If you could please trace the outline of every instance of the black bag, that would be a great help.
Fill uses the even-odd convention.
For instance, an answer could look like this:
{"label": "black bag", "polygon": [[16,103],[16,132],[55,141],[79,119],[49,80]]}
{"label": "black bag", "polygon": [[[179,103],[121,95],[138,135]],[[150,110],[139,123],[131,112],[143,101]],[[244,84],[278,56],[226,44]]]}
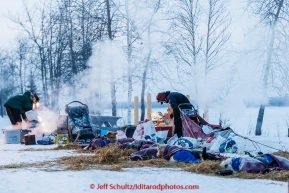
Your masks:
{"label": "black bag", "polygon": [[133,135],[136,128],[136,126],[134,125],[127,125],[122,127],[125,131],[125,133],[127,137],[128,138],[132,138]]}
{"label": "black bag", "polygon": [[233,171],[231,170],[218,170],[217,169],[216,174],[224,176],[227,175],[232,175],[233,173]]}
{"label": "black bag", "polygon": [[35,139],[35,135],[31,135],[27,134],[25,135],[24,136],[24,141],[25,145],[35,145],[36,143]]}
{"label": "black bag", "polygon": [[95,137],[94,134],[92,130],[92,128],[84,128],[78,131],[78,132],[80,135],[79,139],[91,139]]}
{"label": "black bag", "polygon": [[27,129],[26,129],[22,129],[24,130],[21,130],[20,135],[20,140],[21,144],[24,144],[25,142],[24,136],[30,132],[32,131]]}

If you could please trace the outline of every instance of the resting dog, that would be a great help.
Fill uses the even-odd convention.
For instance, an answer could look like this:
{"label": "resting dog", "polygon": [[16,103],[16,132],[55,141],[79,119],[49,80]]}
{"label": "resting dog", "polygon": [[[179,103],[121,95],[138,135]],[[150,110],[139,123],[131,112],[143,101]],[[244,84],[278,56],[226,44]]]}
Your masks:
{"label": "resting dog", "polygon": [[157,146],[158,148],[157,157],[161,158],[162,157],[163,157],[168,160],[173,162],[177,161],[178,162],[195,163],[199,163],[209,158],[209,156],[206,152],[206,148],[203,148],[203,151],[193,150],[186,149],[177,147],[178,146],[162,145],[158,144]]}
{"label": "resting dog", "polygon": [[245,155],[249,155],[249,157],[256,159],[263,163],[265,166],[272,167],[276,164],[276,160],[273,160],[271,156],[267,154],[263,154],[262,152],[258,152],[258,155],[257,156],[253,156],[250,152],[245,151]]}
{"label": "resting dog", "polygon": [[110,131],[105,135],[110,141],[110,142],[114,143],[116,140],[116,138],[117,132],[114,132]]}
{"label": "resting dog", "polygon": [[263,155],[254,156],[250,155],[253,157],[248,156],[229,158],[226,160],[221,162],[220,166],[224,169],[228,169],[233,171],[234,172],[245,171],[249,173],[263,173],[275,170],[289,170],[289,160],[285,158],[271,154],[261,154]]}
{"label": "resting dog", "polygon": [[223,161],[222,161],[220,165],[222,169],[231,170],[235,173],[239,171],[240,171],[240,157],[236,158],[229,158]]}

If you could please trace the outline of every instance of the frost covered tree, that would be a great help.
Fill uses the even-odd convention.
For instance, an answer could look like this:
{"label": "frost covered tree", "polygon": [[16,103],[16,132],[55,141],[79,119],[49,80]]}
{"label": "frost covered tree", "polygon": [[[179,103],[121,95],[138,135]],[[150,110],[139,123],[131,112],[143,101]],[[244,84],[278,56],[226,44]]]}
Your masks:
{"label": "frost covered tree", "polygon": [[[276,72],[276,69],[284,66],[280,59],[280,51],[282,56],[284,50],[280,47],[286,41],[286,36],[288,36],[281,32],[285,29],[284,26],[288,26],[288,22],[289,16],[288,12],[289,6],[289,2],[285,0],[248,0],[248,6],[249,10],[260,19],[258,25],[262,26],[266,29],[268,29],[269,35],[264,37],[263,41],[267,43],[265,50],[266,59],[263,64],[262,90],[262,94],[264,97],[268,97],[268,92],[269,86],[274,84],[275,78],[278,79]],[[265,105],[264,103],[260,105],[256,126],[255,135],[262,135],[262,129],[261,131],[265,109]],[[271,74],[272,80],[270,77]]]}
{"label": "frost covered tree", "polygon": [[176,2],[176,9],[172,8],[173,16],[171,28],[172,34],[172,38],[166,46],[170,54],[174,56],[178,64],[177,70],[180,75],[180,82],[192,82],[192,89],[188,88],[194,91],[194,98],[197,109],[202,98],[204,105],[204,118],[208,120],[209,98],[212,95],[207,91],[213,89],[208,87],[209,81],[210,73],[225,63],[224,57],[227,49],[231,34],[229,30],[231,19],[227,8],[228,6],[228,2],[224,0],[208,0],[204,1],[192,0],[181,0]]}
{"label": "frost covered tree", "polygon": [[24,93],[26,78],[27,73],[26,71],[29,67],[30,66],[25,58],[27,57],[29,50],[28,45],[28,41],[24,38],[22,38],[18,37],[17,42],[16,54],[18,70],[20,93]]}
{"label": "frost covered tree", "polygon": [[9,52],[12,53],[9,51],[5,51],[1,49],[0,50],[0,114],[3,118],[4,114],[4,110],[3,105],[7,100],[10,97],[14,94],[20,94],[19,91],[17,83],[18,82],[17,71],[17,67],[15,64],[15,59],[14,55],[10,55]]}
{"label": "frost covered tree", "polygon": [[145,43],[146,51],[143,72],[142,70],[141,85],[141,113],[140,120],[144,120],[145,118],[145,93],[147,86],[148,82],[147,78],[148,80],[149,67],[151,67],[153,63],[156,63],[152,60],[154,60],[153,55],[153,51],[155,51],[155,47],[157,47],[153,45],[153,39],[152,41],[153,35],[153,25],[155,22],[155,17],[157,13],[161,7],[161,0],[157,0],[150,6],[151,8],[147,11],[150,11],[151,12],[147,24],[146,32],[147,36],[147,40]]}
{"label": "frost covered tree", "polygon": [[[110,62],[110,78],[111,96],[112,112],[112,116],[116,116],[117,114],[117,109],[116,111],[117,106],[116,97],[116,84],[114,68],[112,65],[112,62]],[[113,13],[111,11],[111,5],[110,0],[105,0],[106,5],[107,23],[107,31],[110,42],[111,41],[113,40],[112,22],[112,17]]]}
{"label": "frost covered tree", "polygon": [[123,33],[125,37],[124,52],[126,53],[127,65],[127,71],[124,76],[126,77],[127,85],[127,120],[128,124],[131,124],[131,116],[132,102],[133,82],[134,84],[133,78],[137,68],[137,58],[139,58],[139,47],[137,43],[141,41],[142,35],[145,30],[143,25],[145,18],[143,17],[144,1],[125,0],[124,5],[123,15],[124,23],[124,28]]}
{"label": "frost covered tree", "polygon": [[26,3],[23,4],[24,8],[25,12],[24,11],[24,16],[20,17],[21,16],[10,16],[10,19],[20,26],[25,33],[27,34],[28,38],[32,41],[34,45],[37,49],[37,53],[35,59],[39,62],[39,66],[41,74],[41,80],[44,99],[43,100],[45,105],[49,104],[48,86],[48,82],[47,55],[47,47],[46,49],[47,41],[47,36],[49,32],[48,28],[49,26],[45,24],[48,23],[49,17],[47,17],[46,12],[48,9],[44,5],[40,6],[36,6],[31,9],[30,9]]}
{"label": "frost covered tree", "polygon": [[[207,0],[207,5],[205,5],[205,24],[206,28],[204,36],[204,44],[203,49],[205,61],[204,62],[204,75],[205,81],[203,89],[206,90],[208,89],[208,77],[210,72],[224,64],[225,62],[223,58],[225,58],[226,51],[231,35],[229,28],[231,24],[231,18],[228,12],[228,1],[224,0]],[[204,118],[208,121],[208,110],[209,112],[208,95],[211,95],[207,93],[204,96],[205,98]]]}
{"label": "frost covered tree", "polygon": [[198,97],[199,93],[198,86],[198,75],[199,73],[198,68],[200,59],[201,49],[203,39],[199,29],[201,20],[201,6],[199,0],[178,0],[175,5],[172,6],[171,14],[172,14],[171,34],[171,38],[165,45],[168,54],[173,55],[177,63],[176,70],[180,77],[179,81],[183,83],[193,80],[193,88],[195,96],[195,100],[198,107]]}
{"label": "frost covered tree", "polygon": [[39,96],[39,97],[41,96],[37,93],[41,93],[40,92],[36,84],[34,79],[35,79],[33,75],[33,72],[31,71],[29,76],[28,83],[26,85],[27,90],[34,90]]}
{"label": "frost covered tree", "polygon": [[132,84],[132,48],[133,39],[132,35],[133,27],[135,26],[132,26],[134,21],[132,20],[131,11],[129,8],[129,0],[125,0],[125,11],[126,35],[126,42],[127,64],[127,82],[128,88],[127,93],[127,119],[129,126],[131,123],[131,112],[132,106],[131,108],[132,94],[132,89],[133,91]]}
{"label": "frost covered tree", "polygon": [[104,1],[74,0],[69,1],[63,0],[57,1],[38,1],[32,5],[27,2],[23,3],[24,15],[8,15],[8,17],[20,27],[19,29],[27,39],[31,49],[30,56],[23,61],[32,65],[38,71],[34,73],[37,81],[41,81],[41,90],[43,97],[42,101],[49,107],[58,107],[58,99],[61,87],[66,86],[71,90],[69,95],[74,96],[77,92],[75,89],[77,83],[74,78],[89,67],[87,63],[92,51],[92,45],[102,37],[107,32],[103,29],[106,27],[105,15],[104,17],[105,10]]}

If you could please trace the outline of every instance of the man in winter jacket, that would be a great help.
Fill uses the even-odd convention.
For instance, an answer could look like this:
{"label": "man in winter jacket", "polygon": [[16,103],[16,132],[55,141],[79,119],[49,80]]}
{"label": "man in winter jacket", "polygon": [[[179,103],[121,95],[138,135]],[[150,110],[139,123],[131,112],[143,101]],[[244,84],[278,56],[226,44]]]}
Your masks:
{"label": "man in winter jacket", "polygon": [[39,102],[39,98],[33,90],[29,90],[31,91],[27,91],[22,95],[17,95],[12,97],[8,99],[4,105],[6,109],[7,114],[9,118],[13,128],[21,129],[22,127],[22,119],[29,123],[27,118],[25,114],[28,111],[33,109],[33,104],[37,104],[35,103]]}
{"label": "man in winter jacket", "polygon": [[180,112],[178,106],[179,104],[186,103],[190,103],[189,99],[184,95],[180,93],[176,92],[165,91],[167,92],[162,92],[157,94],[156,98],[159,103],[160,101],[162,105],[165,101],[165,103],[169,103],[173,110],[174,121],[175,129],[174,133],[178,135],[178,137],[182,137],[182,121],[180,117]]}

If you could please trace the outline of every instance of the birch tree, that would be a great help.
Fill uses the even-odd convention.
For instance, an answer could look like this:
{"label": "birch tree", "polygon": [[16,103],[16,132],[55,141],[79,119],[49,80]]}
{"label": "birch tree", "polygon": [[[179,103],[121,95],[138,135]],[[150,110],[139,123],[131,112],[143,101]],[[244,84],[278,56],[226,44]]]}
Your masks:
{"label": "birch tree", "polygon": [[5,51],[1,49],[0,50],[0,106],[1,104],[0,110],[0,114],[3,118],[5,109],[4,111],[3,105],[7,100],[10,97],[14,94],[20,94],[19,91],[18,86],[16,83],[18,82],[17,73],[17,67],[15,64],[15,56],[11,54],[10,56],[9,52],[12,53],[11,51]]}
{"label": "birch tree", "polygon": [[28,49],[28,45],[27,40],[24,39],[26,38],[22,38],[18,37],[17,42],[17,47],[16,49],[18,69],[19,83],[20,84],[19,86],[20,88],[19,93],[24,93],[25,84],[26,80],[26,68],[27,70],[29,66],[30,65],[26,63],[26,55],[27,55],[29,51]]}
{"label": "birch tree", "polygon": [[[111,61],[110,62],[110,78],[111,96],[112,114],[112,116],[116,116],[117,114],[117,109],[116,111],[117,106],[116,97],[116,84],[114,68]],[[112,25],[113,12],[111,12],[111,7],[110,0],[105,0],[106,5],[107,21],[107,31],[110,42],[111,41],[113,40],[113,36]],[[113,57],[112,55],[111,57]]]}
{"label": "birch tree", "polygon": [[152,57],[153,47],[151,39],[152,39],[152,27],[154,20],[154,18],[160,7],[161,0],[157,0],[152,6],[152,12],[150,15],[147,26],[147,40],[146,44],[147,52],[145,56],[145,63],[142,75],[141,88],[141,115],[140,120],[144,120],[145,118],[145,92],[147,85],[148,69],[152,62]]}
{"label": "birch tree", "polygon": [[131,113],[132,105],[133,79],[133,74],[136,68],[136,59],[135,61],[137,50],[137,46],[134,45],[141,39],[141,34],[142,34],[144,30],[142,27],[143,18],[141,14],[144,3],[143,1],[139,1],[125,0],[124,8],[124,12],[125,32],[126,41],[125,50],[127,61],[127,71],[126,75],[127,79],[127,118],[128,124],[131,124],[131,117],[132,117]]}
{"label": "birch tree", "polygon": [[[231,19],[229,13],[226,11],[228,10],[227,1],[219,0],[207,0],[208,7],[205,11],[206,18],[205,23],[206,27],[206,31],[204,39],[204,50],[203,48],[205,60],[204,65],[204,73],[205,81],[203,89],[208,91],[208,78],[209,72],[219,67],[226,62],[222,59],[225,58],[226,49],[226,46],[230,38],[231,34],[229,30],[231,23]],[[209,109],[208,98],[208,93],[204,94],[205,100],[204,118],[208,121],[209,117],[208,116]]]}
{"label": "birch tree", "polygon": [[10,19],[20,26],[25,33],[26,33],[28,37],[34,44],[37,49],[37,53],[38,55],[37,60],[38,60],[40,64],[41,80],[44,99],[43,100],[45,105],[48,106],[49,104],[48,85],[47,72],[48,74],[47,67],[47,51],[46,47],[47,29],[47,24],[46,26],[47,21],[46,12],[45,13],[46,7],[44,6],[40,7],[36,6],[32,9],[29,8],[27,4],[23,4],[25,12],[25,17],[15,16],[17,17],[10,16]]}
{"label": "birch tree", "polygon": [[173,16],[171,28],[172,34],[171,39],[165,46],[168,51],[168,53],[173,55],[176,61],[179,65],[175,68],[179,75],[180,73],[180,82],[184,83],[189,81],[193,83],[193,88],[195,96],[196,105],[198,108],[198,97],[199,93],[198,84],[199,65],[201,50],[203,39],[199,30],[201,19],[200,21],[201,13],[201,8],[200,4],[198,0],[181,0],[177,2],[176,7],[173,11],[174,16]]}
{"label": "birch tree", "polygon": [[[260,18],[259,24],[265,27],[265,28],[269,27],[270,34],[269,39],[264,39],[265,42],[267,42],[266,55],[266,61],[264,61],[263,68],[262,89],[262,93],[264,97],[268,96],[269,79],[269,75],[274,65],[276,59],[274,55],[279,51],[276,47],[276,42],[278,34],[278,28],[283,22],[288,24],[288,1],[284,0],[271,0],[267,1],[263,0],[248,0],[248,6],[254,14]],[[260,105],[256,126],[255,135],[261,135],[263,131],[261,130],[265,111],[265,105],[264,103]]]}

